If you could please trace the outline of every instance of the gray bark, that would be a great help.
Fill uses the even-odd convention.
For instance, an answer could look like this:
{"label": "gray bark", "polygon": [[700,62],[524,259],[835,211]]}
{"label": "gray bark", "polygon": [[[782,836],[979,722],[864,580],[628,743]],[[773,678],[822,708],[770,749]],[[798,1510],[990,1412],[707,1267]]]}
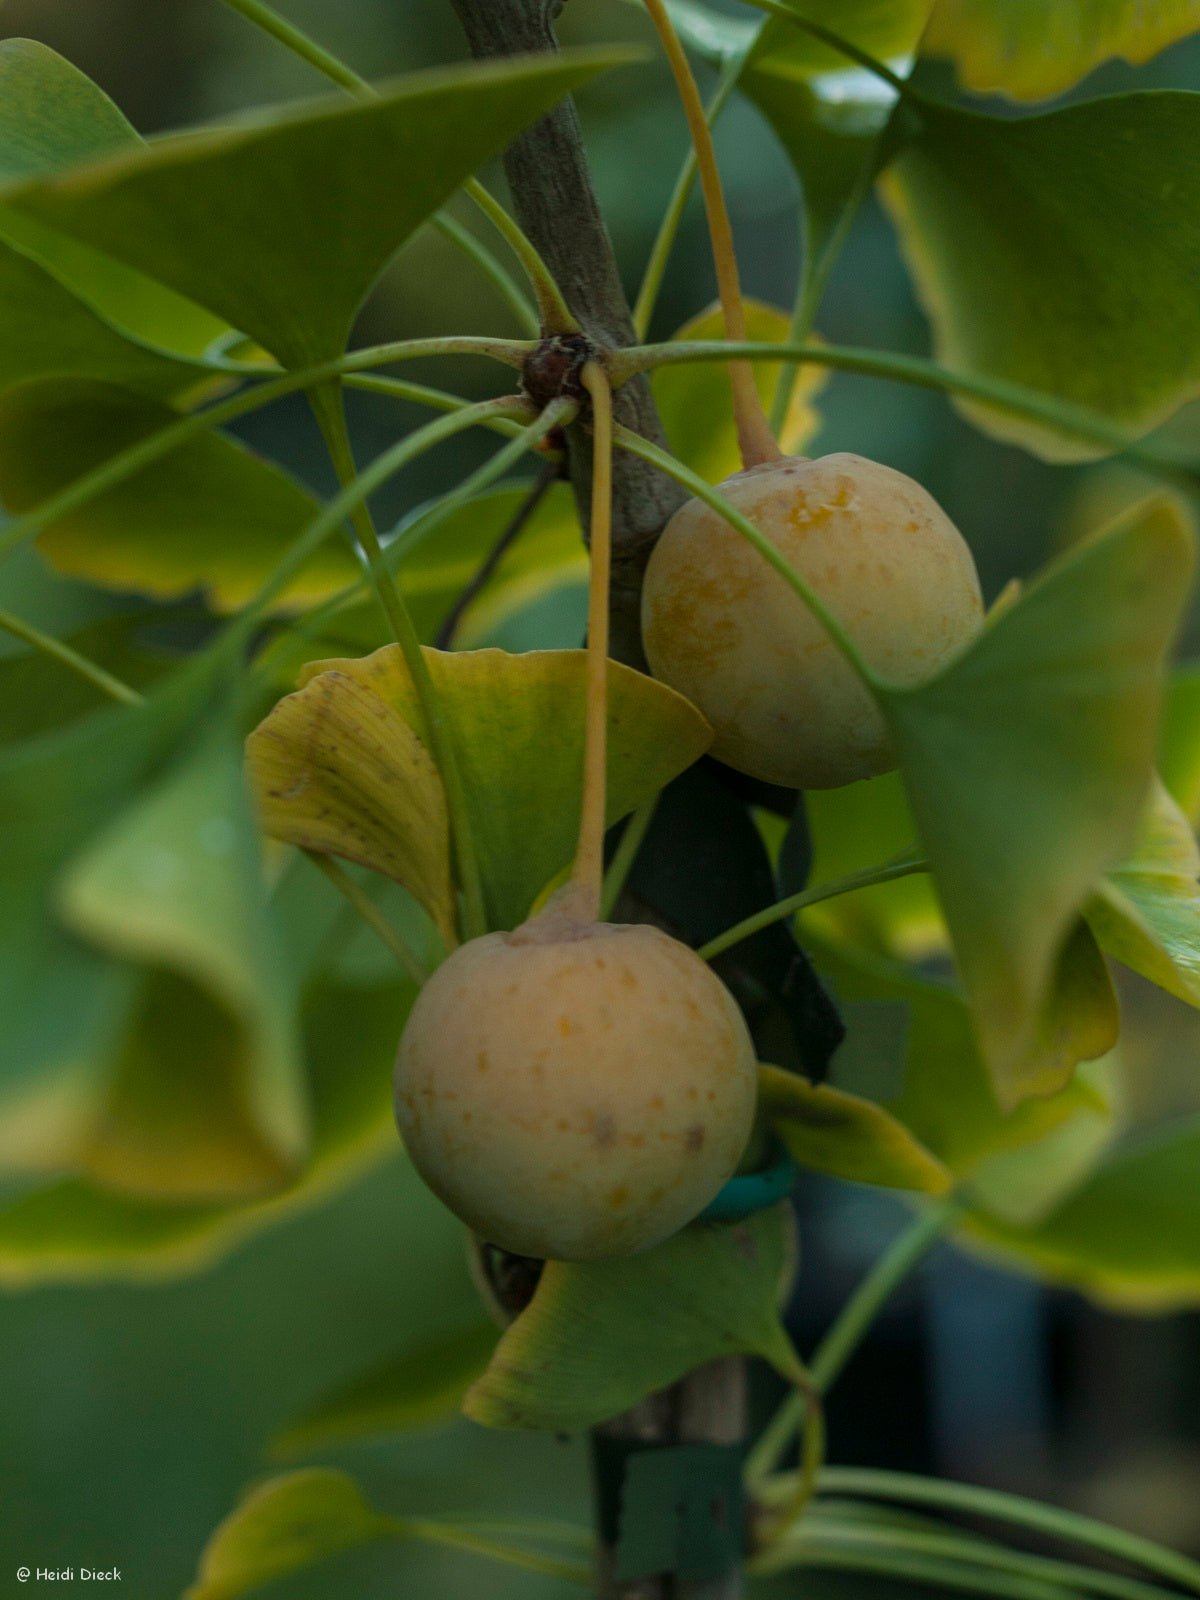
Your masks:
{"label": "gray bark", "polygon": [[[636,342],[632,321],[610,240],[590,180],[577,112],[569,98],[516,138],[503,157],[517,219],[543,257],[586,333],[599,344],[618,347]],[[639,620],[640,590],[645,564],[661,529],[686,496],[673,481],[626,453],[618,452],[614,465],[612,612],[612,653],[615,658],[642,667]],[[474,55],[481,57],[557,50],[553,24],[562,0],[452,0]],[[665,442],[647,381],[641,377],[622,386],[615,398],[616,419],[659,444]],[[591,459],[588,435],[576,428],[569,439],[571,476],[583,521],[587,527]]]}

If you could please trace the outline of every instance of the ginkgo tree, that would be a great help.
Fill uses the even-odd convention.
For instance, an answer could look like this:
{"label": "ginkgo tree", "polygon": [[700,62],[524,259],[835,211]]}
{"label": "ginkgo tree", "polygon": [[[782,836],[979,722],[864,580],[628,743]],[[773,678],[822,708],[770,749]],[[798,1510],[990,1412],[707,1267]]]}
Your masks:
{"label": "ginkgo tree", "polygon": [[[1127,1532],[1010,1495],[826,1463],[822,1400],[891,1292],[945,1234],[1101,1296],[1152,1310],[1200,1301],[1200,1109],[1153,1128],[1127,1124],[1114,962],[1200,1007],[1200,752],[1194,671],[1171,680],[1170,652],[1189,589],[1198,458],[1155,429],[1200,392],[1200,94],[1141,90],[1012,114],[968,96],[1046,101],[1116,54],[1139,63],[1198,25],[1194,6],[1111,0],[754,0],[736,16],[691,0],[625,0],[645,18],[645,46],[558,50],[548,0],[454,0],[474,59],[372,85],[261,0],[223,0],[332,83],[312,102],[145,141],[95,83],[36,41],[0,45],[0,624],[23,648],[0,661],[5,892],[0,902],[0,1281],[16,1285],[195,1272],[257,1228],[328,1195],[395,1145],[394,1113],[414,1168],[465,1225],[481,1322],[317,1402],[277,1443],[293,1457],[437,1421],[459,1408],[483,1427],[593,1433],[595,1529],[376,1508],[347,1474],[311,1464],[256,1484],[200,1553],[190,1600],[285,1592],[294,1575],[364,1545],[394,1545],[427,1540],[615,1597],[729,1596],[782,1571],[815,1596],[824,1570],[868,1574],[902,1592],[1026,1597],[1200,1595],[1200,1563]],[[834,370],[941,391],[982,432],[1060,463],[1120,455],[1143,474],[1146,496],[985,612],[969,544],[922,487],[861,452],[806,460],[821,383]],[[570,94],[607,72],[631,95],[652,52],[666,56],[690,140],[636,299],[625,302]],[[914,1221],[870,1271],[814,1352],[797,1351],[781,1316],[803,1252],[788,1199],[799,1167],[906,1194]],[[710,128],[735,95],[756,106],[798,173],[803,267],[789,311],[744,298]],[[932,328],[933,358],[823,342],[813,330],[863,200],[877,184]],[[519,329],[353,345],[356,314],[391,258],[428,223],[464,253]],[[664,342],[647,342],[667,263],[694,183],[701,185],[720,300]],[[231,425],[291,395],[307,398],[339,487],[326,501],[241,442]],[[382,532],[371,500],[421,456],[471,429],[493,436],[483,464]],[[838,999],[906,1009],[904,1070],[885,1093],[846,1067]],[[432,414],[363,464],[346,425],[346,390],[365,390]],[[587,640],[577,649],[536,634],[540,601],[586,582]],[[787,1395],[759,1437],[747,1438],[744,1358],[770,1363]],[[417,360],[453,378],[459,357],[491,363],[493,393],[480,401],[402,375]],[[910,81],[921,54],[953,57],[965,93],[938,100]],[[347,919],[364,922],[390,962],[367,981],[345,958]],[[488,642],[514,616],[539,647],[512,653]],[[504,152],[512,210],[476,176]],[[443,208],[462,191],[479,214],[473,229]],[[988,1538],[943,1519],[963,1511],[989,1522]],[[1053,1557],[1021,1547],[1031,1531],[1057,1541]],[[716,71],[706,107],[693,65]]]}

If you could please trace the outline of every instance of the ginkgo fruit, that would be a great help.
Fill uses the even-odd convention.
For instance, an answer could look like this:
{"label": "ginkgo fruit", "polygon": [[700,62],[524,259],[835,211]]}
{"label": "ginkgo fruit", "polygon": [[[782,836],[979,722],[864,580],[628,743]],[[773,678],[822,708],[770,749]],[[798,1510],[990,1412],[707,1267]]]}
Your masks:
{"label": "ginkgo fruit", "polygon": [[[692,700],[716,730],[713,755],[744,773],[791,788],[833,788],[883,772],[895,765],[885,720],[872,693],[807,604],[751,543],[705,502],[692,498],[670,520],[650,559],[643,592],[643,644],[653,674]],[[888,683],[907,687],[929,676],[969,642],[981,626],[984,606],[970,549],[952,522],[922,486],[893,468],[852,454],[840,453],[813,460],[785,457],[753,466],[720,484],[720,492],[763,534],[827,607],[871,670]]]}
{"label": "ginkgo fruit", "polygon": [[419,995],[400,1042],[395,1082],[397,1120],[409,1154],[425,1181],[478,1235],[516,1255],[579,1260],[631,1254],[667,1238],[700,1213],[735,1169],[751,1134],[756,1098],[756,1064],[748,1030],[733,997],[696,953],[655,927],[580,920],[554,902],[513,932],[488,934],[463,944],[438,968]]}

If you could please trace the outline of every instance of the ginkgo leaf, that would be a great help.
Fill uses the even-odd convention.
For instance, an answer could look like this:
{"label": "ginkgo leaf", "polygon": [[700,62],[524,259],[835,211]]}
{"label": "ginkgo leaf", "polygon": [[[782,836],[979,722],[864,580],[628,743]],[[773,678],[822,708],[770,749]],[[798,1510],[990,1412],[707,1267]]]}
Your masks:
{"label": "ginkgo leaf", "polygon": [[453,941],[454,901],[445,792],[435,764],[411,720],[353,671],[328,669],[311,676],[300,691],[281,700],[247,742],[248,767],[266,834],[306,849],[335,854],[387,875],[407,887],[429,912],[445,938]]}
{"label": "ginkgo leaf", "polygon": [[[391,975],[369,984],[320,979],[305,991],[303,1009],[307,1093],[311,1105],[312,1137],[308,1159],[285,1183],[270,1192],[217,1202],[153,1197],[111,1190],[83,1177],[59,1178],[8,1199],[0,1208],[0,1284],[16,1288],[45,1283],[154,1282],[205,1269],[245,1239],[325,1200],[397,1148],[390,1086],[395,1047],[416,986]],[[425,1230],[440,1228],[445,1213],[431,1200]]]}
{"label": "ginkgo leaf", "polygon": [[813,1084],[798,1075],[769,1066],[759,1068],[761,1109],[799,1164],[846,1180],[936,1194],[950,1189],[953,1180],[947,1168],[913,1136],[911,1132],[884,1107],[828,1084]]}
{"label": "ginkgo leaf", "polygon": [[162,1196],[208,1198],[278,1186],[306,1153],[309,1127],[292,988],[267,898],[236,742],[220,723],[67,864],[57,882],[56,899],[60,914],[74,933],[112,956],[145,969],[136,1001],[114,1047],[103,1108],[83,1142],[78,1164],[110,1188]]}
{"label": "ginkgo leaf", "polygon": [[73,169],[0,190],[0,200],[18,213],[102,251],[204,306],[255,339],[287,366],[301,367],[337,356],[344,349],[356,311],[381,269],[404,241],[495,150],[589,76],[631,58],[629,52],[609,50],[558,54],[424,71],[396,81],[371,100],[332,99],[242,119],[225,127],[164,137]]}
{"label": "ginkgo leaf", "polygon": [[[1005,118],[919,100],[912,132],[883,176],[882,190],[933,330],[936,358],[948,368],[1024,385],[1089,409],[1134,435],[1147,431],[1200,391],[1200,179],[1193,153],[1200,141],[1200,93],[1148,91],[1093,100],[1036,116]],[[965,400],[959,408],[985,431],[1056,461],[1086,458],[1104,451],[1057,427]]]}
{"label": "ginkgo leaf", "polygon": [[[255,593],[320,509],[312,495],[290,476],[224,433],[201,433],[160,460],[48,524],[37,543],[59,571],[115,589],[167,599],[202,592],[218,611],[237,608]],[[73,379],[26,384],[0,396],[0,497],[12,513],[30,510],[82,475],[178,419],[168,407],[108,384]],[[275,603],[284,611],[327,597],[361,576],[362,565],[346,540],[326,539]]]}
{"label": "ginkgo leaf", "polygon": [[[405,882],[443,926],[450,926],[441,784],[429,763],[426,722],[400,649],[389,645],[366,657],[313,663],[304,670],[301,689],[275,709],[250,741],[252,767],[271,835],[348,857]],[[538,892],[570,861],[578,830],[582,762],[585,655],[583,651],[539,651],[517,656],[496,649],[453,653],[425,650],[435,695],[460,766],[492,927],[512,928],[527,915]],[[608,822],[617,821],[698,758],[712,741],[709,726],[689,702],[656,681],[614,662],[609,665]]]}
{"label": "ginkgo leaf", "polygon": [[487,1370],[468,1392],[463,1407],[469,1417],[488,1426],[567,1432],[583,1429],[614,1416],[708,1360],[733,1353],[759,1354],[794,1382],[798,1363],[780,1319],[780,1288],[793,1263],[791,1209],[779,1205],[738,1224],[693,1224],[659,1246],[632,1256],[592,1262],[547,1262],[531,1302],[503,1335]]}
{"label": "ginkgo leaf", "polygon": [[187,1591],[185,1600],[233,1600],[277,1579],[378,1539],[396,1537],[401,1530],[396,1521],[372,1509],[357,1484],[345,1473],[313,1467],[273,1479],[252,1490],[210,1538],[203,1554],[197,1580]]}
{"label": "ginkgo leaf", "polygon": [[927,53],[953,56],[963,83],[978,94],[1001,92],[1020,100],[1045,100],[1066,91],[1108,58],[1118,56],[1139,65],[1167,46],[1200,30],[1200,9],[1194,0],[1157,0],[1148,6],[1139,0],[937,0],[922,47]]}
{"label": "ginkgo leaf", "polygon": [[[930,863],[983,1050],[1001,1100],[1010,1107],[1029,1094],[1045,1093],[1065,1083],[1073,1063],[1055,1025],[1045,1030],[1045,1007],[1081,908],[1098,881],[1130,848],[1153,771],[1163,663],[1192,569],[1192,538],[1170,501],[1145,507],[1059,562],[1009,606],[993,615],[976,641],[934,678],[915,688],[881,693],[922,845]],[[1101,980],[1093,962],[1089,978],[1077,943],[1074,981],[1094,987]]]}
{"label": "ginkgo leaf", "polygon": [[[144,142],[111,99],[71,63],[37,40],[13,38],[0,41],[0,185],[17,184],[96,160],[140,150]],[[198,305],[117,260],[0,203],[0,238],[32,257],[66,289],[104,321],[140,342],[177,356],[196,357],[229,334],[228,325]]]}
{"label": "ginkgo leaf", "polygon": [[1085,906],[1086,917],[1099,942],[1108,953],[1161,988],[1192,1005],[1200,1006],[1200,851],[1188,820],[1157,779],[1131,856],[1104,877]]}

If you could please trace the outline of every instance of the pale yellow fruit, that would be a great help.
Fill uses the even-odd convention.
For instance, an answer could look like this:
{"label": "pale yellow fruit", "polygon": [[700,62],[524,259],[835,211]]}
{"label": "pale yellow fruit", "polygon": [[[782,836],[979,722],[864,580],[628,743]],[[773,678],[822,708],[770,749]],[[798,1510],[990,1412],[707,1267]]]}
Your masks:
{"label": "pale yellow fruit", "polygon": [[[773,783],[800,788],[832,788],[881,773],[895,765],[884,720],[875,700],[801,598],[740,533],[700,500],[692,498],[671,518],[650,560],[643,590],[643,640],[651,671],[698,706],[717,732],[713,754],[737,769]],[[890,683],[908,686],[931,675],[978,632],[984,611],[971,552],[954,525],[922,487],[895,469],[843,452],[811,461],[789,457],[736,474],[719,489],[758,529],[824,601],[872,669]]]}
{"label": "pale yellow fruit", "polygon": [[630,1254],[666,1239],[698,1214],[733,1172],[750,1136],[756,1097],[755,1054],[741,1013],[721,982],[690,949],[651,926],[570,922],[551,909],[512,933],[492,933],[462,945],[425,984],[404,1031],[396,1064],[396,1118],[410,1157],[429,1186],[478,1234],[516,1255],[579,1260]]}

